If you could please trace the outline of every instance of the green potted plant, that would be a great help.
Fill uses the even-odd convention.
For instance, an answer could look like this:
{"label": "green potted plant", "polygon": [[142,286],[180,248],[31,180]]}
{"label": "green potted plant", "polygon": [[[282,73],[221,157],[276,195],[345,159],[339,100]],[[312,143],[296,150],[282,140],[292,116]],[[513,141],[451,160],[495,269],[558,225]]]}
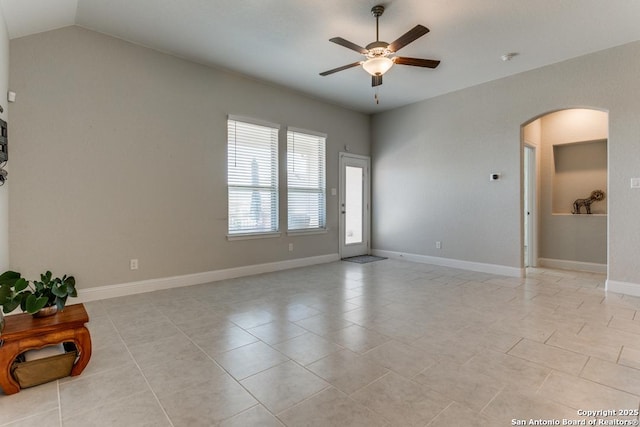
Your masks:
{"label": "green potted plant", "polygon": [[31,282],[22,277],[20,273],[12,271],[7,271],[0,275],[0,304],[4,313],[10,313],[19,306],[23,311],[36,316],[48,315],[63,310],[68,297],[77,297],[77,292],[75,288],[75,280],[74,276],[53,277],[50,271],[40,275],[40,280]]}
{"label": "green potted plant", "polygon": [[5,307],[4,304],[8,299],[12,293],[12,288],[15,284],[18,278],[20,278],[20,274],[10,271],[8,271],[0,275],[0,306],[2,306],[2,310],[0,310],[0,336],[4,328],[5,323],[4,316],[4,311]]}

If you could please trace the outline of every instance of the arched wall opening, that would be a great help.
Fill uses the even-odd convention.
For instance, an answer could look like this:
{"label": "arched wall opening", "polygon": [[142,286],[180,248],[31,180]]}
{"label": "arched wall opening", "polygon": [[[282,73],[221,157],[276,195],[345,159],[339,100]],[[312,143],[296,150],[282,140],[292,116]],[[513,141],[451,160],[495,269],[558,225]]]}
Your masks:
{"label": "arched wall opening", "polygon": [[[608,139],[609,119],[607,111],[590,108],[571,108],[544,113],[523,124],[521,128],[522,212],[522,267],[544,267],[607,273],[608,232]],[[602,190],[606,196],[603,201],[591,197],[595,190]],[[579,199],[585,199],[583,203],[579,203],[579,214],[573,203]],[[587,214],[587,205],[591,213]]]}

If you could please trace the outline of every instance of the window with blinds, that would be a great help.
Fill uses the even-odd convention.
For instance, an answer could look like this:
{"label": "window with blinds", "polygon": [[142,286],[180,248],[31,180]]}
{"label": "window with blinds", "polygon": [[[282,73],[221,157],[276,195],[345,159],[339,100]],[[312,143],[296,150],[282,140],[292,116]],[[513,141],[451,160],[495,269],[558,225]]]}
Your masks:
{"label": "window with blinds", "polygon": [[252,234],[278,232],[278,125],[257,122],[249,122],[244,119],[237,119],[230,117],[228,121],[227,177],[228,181],[228,229],[229,235]]}
{"label": "window with blinds", "polygon": [[292,231],[301,230],[317,230],[326,228],[326,201],[325,154],[326,136],[321,134],[312,134],[307,131],[301,131],[289,128],[287,134],[287,174],[288,208],[288,230]]}

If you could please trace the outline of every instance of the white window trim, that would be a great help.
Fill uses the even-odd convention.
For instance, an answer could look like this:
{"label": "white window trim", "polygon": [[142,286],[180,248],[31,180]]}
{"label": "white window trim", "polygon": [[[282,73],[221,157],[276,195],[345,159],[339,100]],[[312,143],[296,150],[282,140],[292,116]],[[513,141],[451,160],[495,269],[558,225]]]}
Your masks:
{"label": "white window trim", "polygon": [[276,238],[281,237],[282,233],[280,232],[271,232],[269,233],[255,233],[233,234],[227,234],[227,240],[230,241],[250,240],[257,239],[261,239]]}
{"label": "white window trim", "polygon": [[[324,223],[323,227],[302,229],[289,229],[289,188],[288,175],[286,179],[287,197],[286,206],[287,204],[286,226],[287,234],[288,236],[301,235],[326,234],[328,232],[327,221],[327,216],[328,212],[327,205],[327,153],[327,140],[328,136],[326,133],[289,126],[286,129],[286,145],[287,143],[286,157],[288,160],[288,150],[289,132],[300,133],[318,137],[324,139],[324,157],[323,161],[324,171]],[[287,160],[286,170],[288,174],[289,165]]]}
{"label": "white window trim", "polygon": [[[275,231],[247,233],[229,233],[229,217],[227,220],[227,239],[230,241],[281,237],[280,224],[281,216],[280,218],[279,206],[281,194],[280,177],[280,133],[281,125],[268,121],[240,115],[227,114],[227,123],[231,120],[271,128],[275,130],[277,135],[276,156],[277,161],[276,182],[276,192],[277,198],[276,207],[278,210],[276,214],[276,224],[277,228]],[[228,192],[229,186],[227,181],[227,204],[229,203]],[[227,150],[227,163],[229,158],[229,154]],[[229,171],[227,169],[227,180]],[[227,136],[227,146],[228,144],[228,134]]]}
{"label": "white window trim", "polygon": [[287,132],[291,131],[292,132],[303,133],[323,138],[326,140],[329,136],[325,133],[319,132],[305,129],[293,127],[287,127]]}
{"label": "white window trim", "polygon": [[250,117],[238,115],[230,114],[227,116],[227,120],[233,120],[247,123],[262,126],[274,128],[278,130],[281,130],[281,125],[276,123],[270,122],[265,120],[257,119]]}
{"label": "white window trim", "polygon": [[319,228],[315,229],[292,230],[287,231],[287,236],[309,235],[315,235],[326,234],[330,231],[329,230],[328,228]]}

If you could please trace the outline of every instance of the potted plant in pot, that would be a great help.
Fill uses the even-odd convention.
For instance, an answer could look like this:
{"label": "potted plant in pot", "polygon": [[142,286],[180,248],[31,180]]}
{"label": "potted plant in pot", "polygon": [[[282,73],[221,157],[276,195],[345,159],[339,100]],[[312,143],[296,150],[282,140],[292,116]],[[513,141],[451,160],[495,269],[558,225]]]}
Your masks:
{"label": "potted plant in pot", "polygon": [[68,297],[77,297],[77,292],[75,288],[75,280],[74,276],[53,277],[50,271],[40,275],[40,280],[31,282],[22,277],[19,272],[8,271],[0,275],[0,304],[4,313],[10,313],[19,306],[23,311],[38,317],[55,314],[58,310],[63,311]]}
{"label": "potted plant in pot", "polygon": [[2,306],[2,310],[0,310],[0,336],[4,328],[5,321],[4,318],[4,312],[10,312],[5,310],[5,302],[9,303],[10,298],[13,292],[12,289],[18,279],[20,279],[20,274],[12,271],[8,271],[0,275],[0,306]]}

